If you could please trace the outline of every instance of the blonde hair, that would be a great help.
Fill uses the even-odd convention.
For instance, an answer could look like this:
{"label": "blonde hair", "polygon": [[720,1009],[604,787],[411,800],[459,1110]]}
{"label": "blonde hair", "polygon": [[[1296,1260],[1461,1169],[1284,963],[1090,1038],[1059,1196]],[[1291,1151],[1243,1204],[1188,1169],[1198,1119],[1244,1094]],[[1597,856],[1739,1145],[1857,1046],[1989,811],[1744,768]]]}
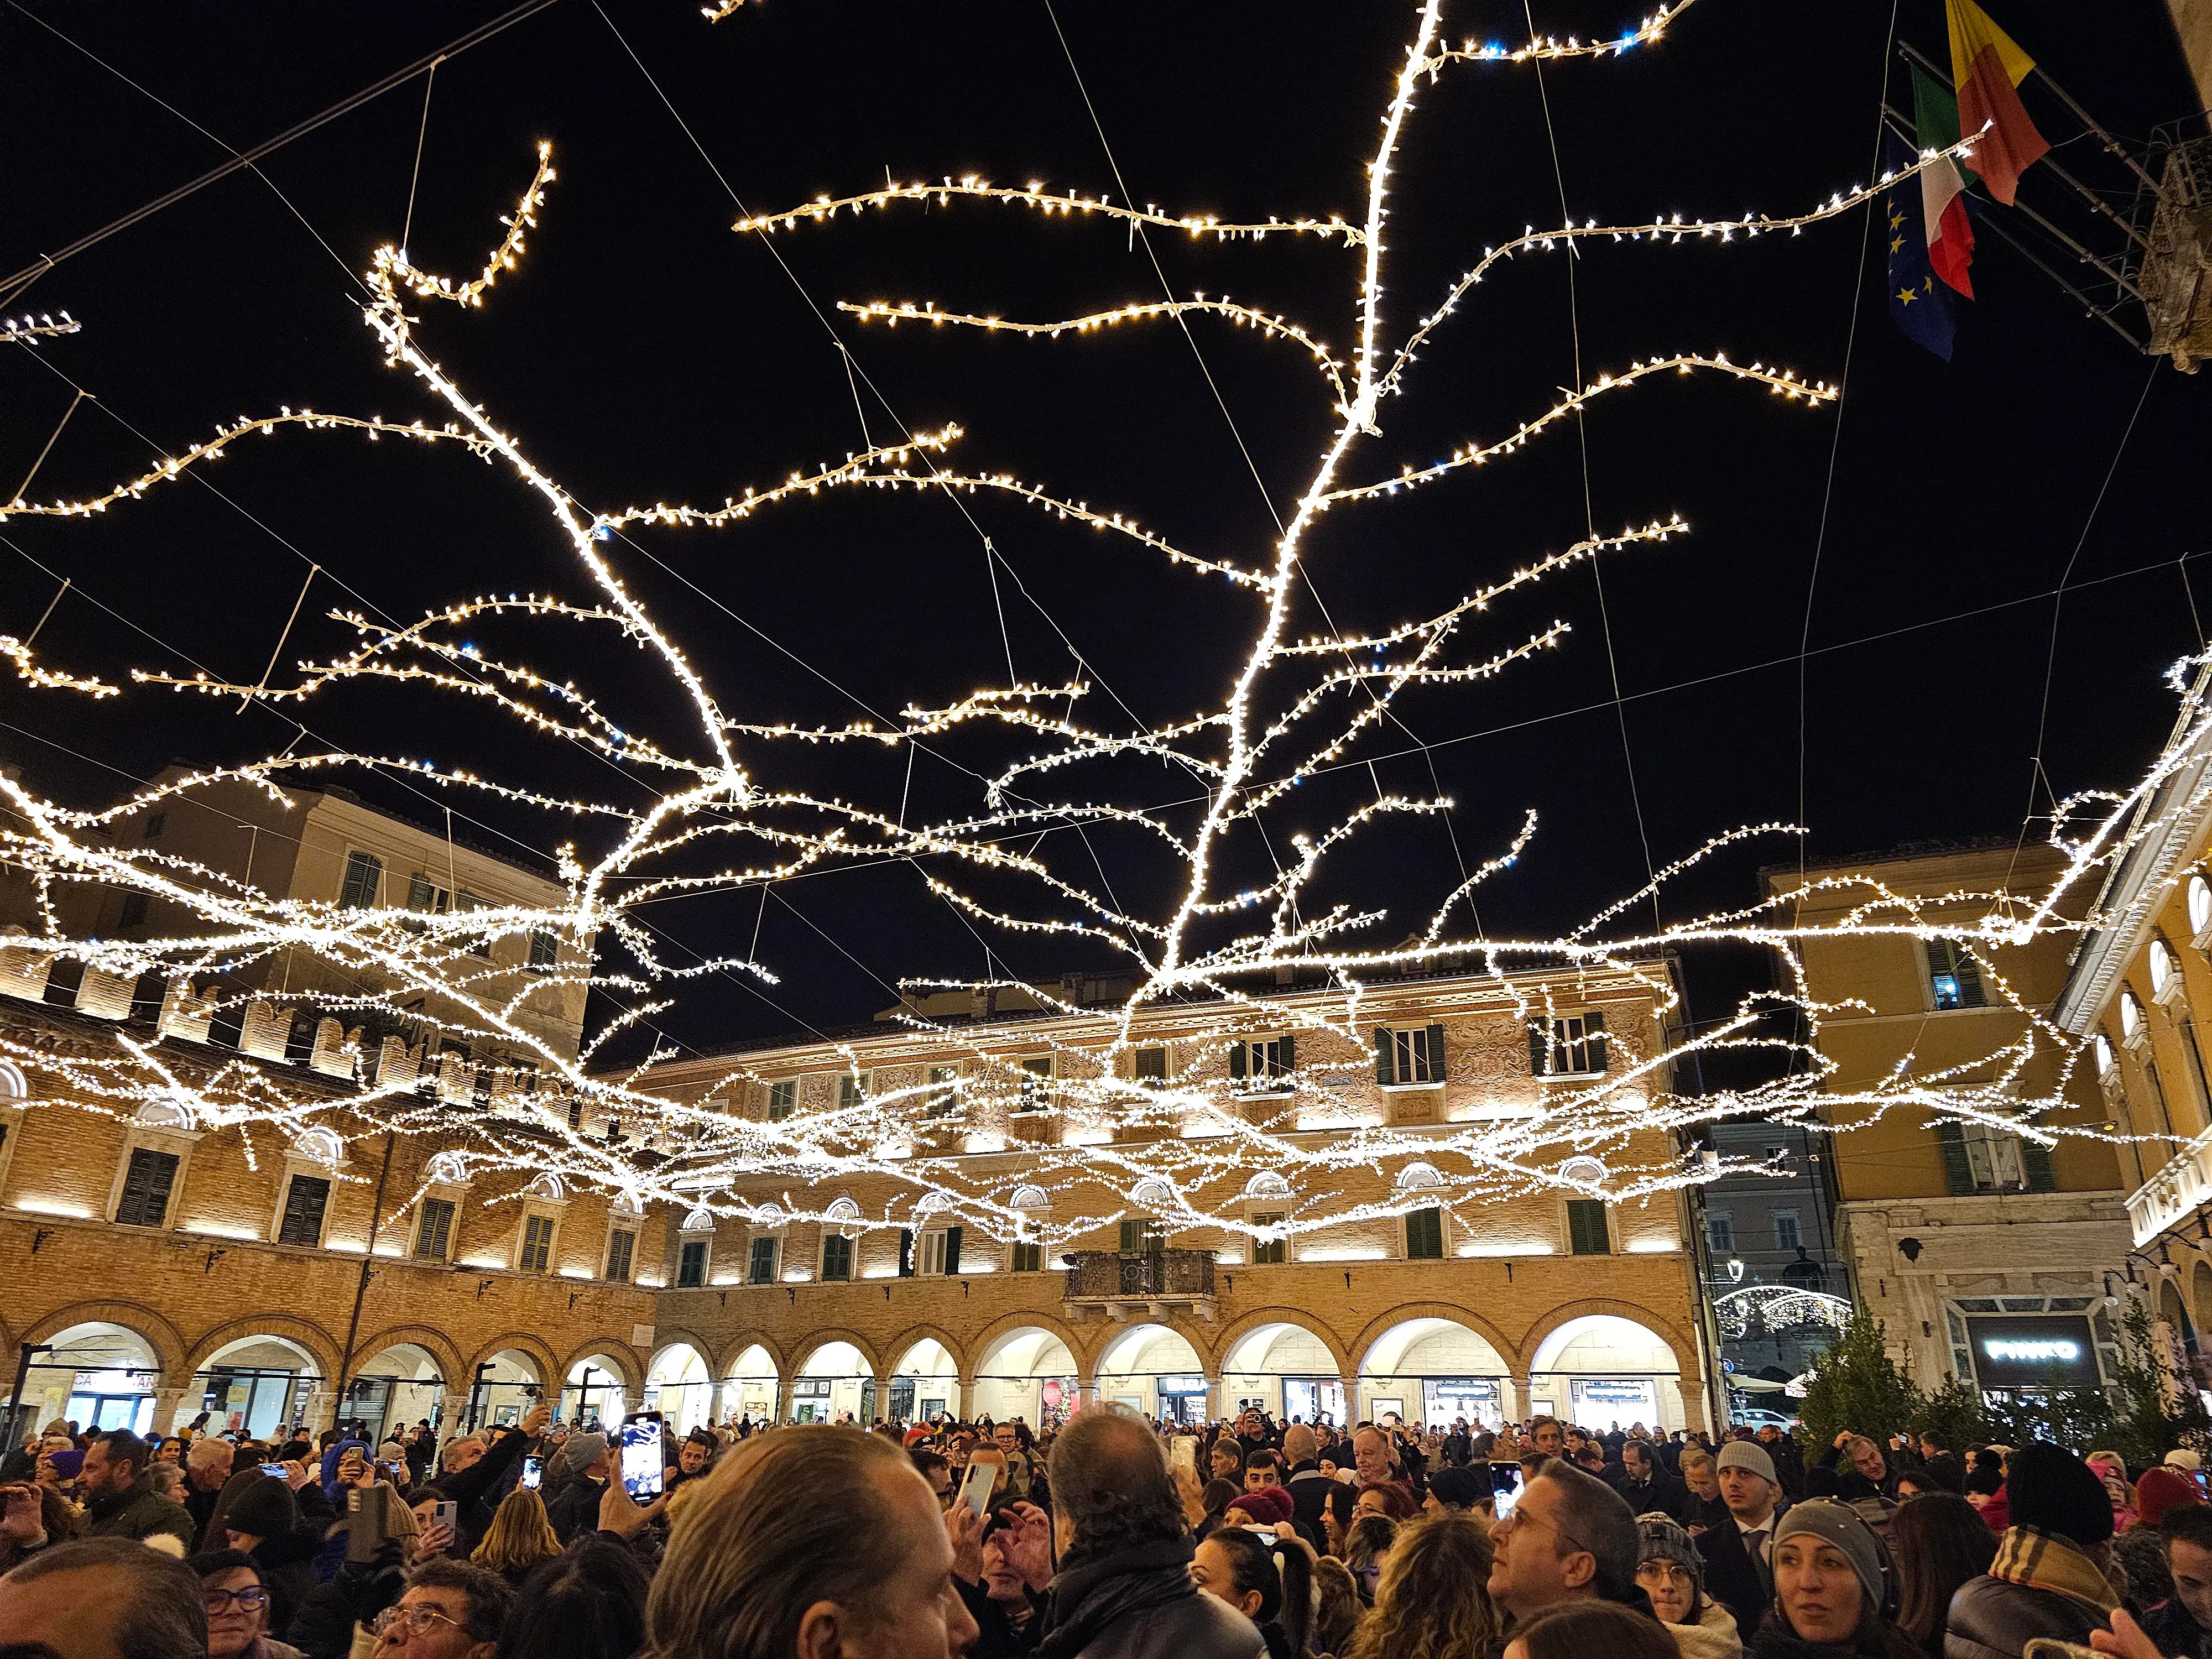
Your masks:
{"label": "blonde hair", "polygon": [[1498,1632],[1499,1619],[1486,1589],[1493,1553],[1486,1527],[1471,1516],[1452,1513],[1403,1523],[1385,1557],[1372,1610],[1361,1623],[1345,1650],[1348,1659],[1390,1659],[1391,1655],[1419,1654],[1425,1659],[1482,1659]]}
{"label": "blonde hair", "polygon": [[561,1554],[562,1547],[551,1525],[540,1493],[536,1490],[517,1487],[501,1503],[489,1528],[468,1559],[495,1572],[526,1571],[544,1559]]}
{"label": "blonde hair", "polygon": [[890,1571],[896,1520],[886,1486],[903,1479],[921,1484],[907,1454],[884,1439],[847,1427],[800,1425],[749,1438],[722,1459],[713,1474],[684,1487],[692,1495],[672,1519],[669,1542],[651,1589],[642,1659],[779,1659],[795,1650],[799,1620],[808,1607],[826,1600],[855,1610],[871,1607]]}
{"label": "blonde hair", "polygon": [[1690,1447],[1685,1449],[1680,1455],[1680,1464],[1682,1468],[1690,1468],[1715,1466],[1715,1459],[1711,1454],[1698,1448]]}

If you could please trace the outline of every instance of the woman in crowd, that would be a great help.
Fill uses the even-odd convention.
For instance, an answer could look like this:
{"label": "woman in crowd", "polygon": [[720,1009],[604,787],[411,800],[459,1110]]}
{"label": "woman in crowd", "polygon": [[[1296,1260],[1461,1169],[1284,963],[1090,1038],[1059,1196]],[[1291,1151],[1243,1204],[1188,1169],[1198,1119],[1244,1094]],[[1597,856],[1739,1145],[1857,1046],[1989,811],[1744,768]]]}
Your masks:
{"label": "woman in crowd", "polygon": [[1241,1487],[1224,1479],[1215,1479],[1207,1481],[1200,1492],[1201,1519],[1194,1524],[1194,1535],[1202,1540],[1224,1522],[1226,1510],[1240,1496]]}
{"label": "woman in crowd", "polygon": [[1354,1520],[1346,1531],[1345,1546],[1340,1553],[1357,1585],[1363,1607],[1370,1609],[1375,1606],[1384,1562],[1393,1547],[1399,1530],[1398,1524],[1384,1516],[1366,1514]]}
{"label": "woman in crowd", "polygon": [[542,1564],[526,1579],[499,1639],[495,1659],[631,1659],[643,1644],[649,1582],[631,1551],[592,1534]]}
{"label": "woman in crowd", "polygon": [[1310,1638],[1310,1648],[1318,1659],[1335,1659],[1347,1653],[1352,1638],[1366,1613],[1355,1581],[1341,1560],[1326,1554],[1314,1563],[1315,1612]]}
{"label": "woman in crowd", "polygon": [[1347,1532],[1354,1519],[1358,1494],[1350,1486],[1340,1481],[1332,1481],[1326,1493],[1322,1510],[1322,1527],[1328,1553],[1340,1559],[1344,1559]]}
{"label": "woman in crowd", "polygon": [[1739,1659],[1742,1644],[1732,1613],[1705,1594],[1702,1557],[1687,1531],[1668,1515],[1648,1513],[1638,1517],[1639,1556],[1635,1581],[1650,1599],[1656,1615],[1671,1628],[1682,1659]]}
{"label": "woman in crowd", "polygon": [[1893,1522],[1890,1545],[1899,1581],[1899,1625],[1929,1659],[1942,1659],[1948,1613],[1954,1594],[1961,1584],[1986,1572],[1996,1550],[1996,1539],[1966,1498],[1948,1492],[1924,1492],[1901,1505]]}
{"label": "woman in crowd", "polygon": [[1218,1528],[1197,1547],[1192,1564],[1192,1577],[1202,1589],[1241,1612],[1260,1628],[1270,1659],[1304,1659],[1310,1633],[1311,1582],[1309,1558],[1295,1540],[1267,1542],[1249,1530],[1230,1526]]}
{"label": "woman in crowd", "polygon": [[1677,1650],[1668,1628],[1627,1607],[1601,1600],[1567,1601],[1540,1613],[1516,1629],[1514,1638],[1504,1647],[1503,1659],[1676,1659]]}
{"label": "woman in crowd", "polygon": [[1784,1510],[1775,1526],[1771,1551],[1775,1601],[1748,1646],[1752,1659],[1923,1659],[1920,1648],[1883,1613],[1887,1590],[1881,1545],[1850,1507],[1831,1500],[1808,1499]]}
{"label": "woman in crowd", "polygon": [[1354,1513],[1358,1516],[1376,1515],[1398,1522],[1410,1520],[1419,1512],[1406,1488],[1393,1480],[1361,1488],[1355,1494]]}
{"label": "woman in crowd", "polygon": [[222,1550],[195,1555],[188,1564],[201,1579],[205,1600],[210,1659],[305,1659],[299,1649],[270,1639],[266,1633],[272,1598],[251,1556],[236,1550]]}
{"label": "woman in crowd", "polygon": [[[1486,1589],[1493,1555],[1486,1528],[1474,1517],[1454,1515],[1425,1518],[1398,1528],[1386,1547],[1372,1598],[1372,1611],[1353,1633],[1346,1659],[1394,1659],[1418,1654],[1424,1659],[1485,1659],[1498,1635],[1500,1620]],[[1363,1520],[1355,1529],[1387,1523]],[[1588,1650],[1573,1659],[1592,1659]]]}
{"label": "woman in crowd", "polygon": [[2115,1534],[2125,1531],[2135,1524],[2137,1517],[2133,1492],[2127,1478],[2125,1462],[2116,1453],[2106,1450],[2091,1452],[2083,1461],[2099,1477],[2106,1490],[2112,1504]]}
{"label": "woman in crowd", "polygon": [[471,1562],[498,1573],[511,1584],[519,1588],[541,1564],[562,1553],[562,1545],[551,1525],[539,1491],[517,1487],[501,1501],[484,1539],[469,1556]]}

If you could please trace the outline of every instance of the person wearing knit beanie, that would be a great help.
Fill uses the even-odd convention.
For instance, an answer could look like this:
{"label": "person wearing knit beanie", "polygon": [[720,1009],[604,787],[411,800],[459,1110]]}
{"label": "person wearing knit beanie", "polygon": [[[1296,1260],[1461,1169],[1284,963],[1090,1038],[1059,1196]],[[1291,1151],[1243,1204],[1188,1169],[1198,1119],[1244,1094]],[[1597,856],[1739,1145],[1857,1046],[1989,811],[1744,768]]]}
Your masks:
{"label": "person wearing knit beanie", "polygon": [[2113,1518],[2110,1499],[2102,1482],[2082,1460],[2057,1445],[2033,1441],[2014,1452],[2009,1462],[2007,1483],[2011,1524],[2056,1534],[2085,1549],[2103,1542],[2112,1535]]}
{"label": "person wearing knit beanie", "polygon": [[2160,1466],[2147,1470],[2136,1486],[2136,1507],[2141,1524],[2155,1527],[2176,1509],[2203,1504],[2203,1498],[2192,1480],[2172,1467]]}
{"label": "person wearing knit beanie", "polygon": [[[1687,1530],[1668,1516],[1653,1510],[1637,1516],[1638,1547],[1638,1584],[1645,1589],[1663,1621],[1671,1624],[1695,1623],[1704,1595],[1704,1561]],[[1679,1567],[1689,1576],[1689,1600],[1678,1618],[1663,1603],[1666,1593],[1664,1585],[1656,1589],[1645,1583],[1647,1565],[1654,1562]]]}
{"label": "person wearing knit beanie", "polygon": [[1227,1508],[1227,1512],[1243,1511],[1255,1523],[1269,1527],[1292,1521],[1295,1511],[1294,1500],[1287,1491],[1279,1487],[1262,1487],[1238,1493]]}
{"label": "person wearing knit beanie", "polygon": [[1428,1473],[1423,1508],[1429,1512],[1455,1511],[1462,1512],[1487,1508],[1495,1489],[1486,1473],[1479,1474],[1468,1468],[1444,1465]]}
{"label": "person wearing knit beanie", "polygon": [[[1850,1507],[1831,1499],[1808,1499],[1784,1510],[1775,1527],[1778,1598],[1786,1602],[1789,1595],[1782,1587],[1784,1546],[1790,1538],[1806,1534],[1838,1550],[1849,1563],[1859,1587],[1865,1612],[1878,1617],[1887,1595],[1885,1554],[1873,1533]],[[1814,1640],[1809,1632],[1800,1630],[1800,1635]]]}
{"label": "person wearing knit beanie", "polygon": [[[226,1531],[232,1535],[231,1547],[250,1551],[263,1539],[287,1537],[299,1526],[299,1510],[287,1481],[262,1474],[236,1495],[224,1517]],[[242,1544],[235,1540],[241,1536],[252,1540]]]}

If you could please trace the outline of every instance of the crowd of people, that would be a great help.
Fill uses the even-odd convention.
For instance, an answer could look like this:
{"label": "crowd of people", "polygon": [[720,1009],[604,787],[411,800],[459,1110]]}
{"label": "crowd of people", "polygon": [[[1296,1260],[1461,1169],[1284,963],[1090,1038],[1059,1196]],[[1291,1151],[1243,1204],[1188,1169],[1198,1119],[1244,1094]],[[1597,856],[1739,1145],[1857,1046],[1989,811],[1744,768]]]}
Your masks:
{"label": "crowd of people", "polygon": [[2136,1659],[2212,1659],[2212,1515],[2193,1453],[2135,1471],[2115,1455],[1841,1435],[1818,1449],[1773,1426],[1723,1437],[1577,1427],[1546,1415],[1507,1426],[1278,1423],[1256,1410],[1195,1431],[1101,1404],[1034,1432],[1027,1422],[704,1426],[643,1446],[659,1478],[626,1483],[621,1432],[556,1426],[542,1403],[516,1422],[440,1440],[428,1422],[380,1443],[339,1429],[268,1440],[194,1430],[161,1440],[54,1422],[0,1459],[0,1654],[15,1659],[2021,1659],[2039,1638]]}

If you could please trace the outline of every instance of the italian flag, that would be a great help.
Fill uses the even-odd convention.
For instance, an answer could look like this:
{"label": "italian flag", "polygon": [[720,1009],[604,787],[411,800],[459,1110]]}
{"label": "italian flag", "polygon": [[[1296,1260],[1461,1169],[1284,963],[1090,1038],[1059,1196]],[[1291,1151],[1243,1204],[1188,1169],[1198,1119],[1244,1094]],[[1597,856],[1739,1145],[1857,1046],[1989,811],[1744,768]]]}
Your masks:
{"label": "italian flag", "polygon": [[1983,131],[1974,150],[1976,170],[1996,201],[2012,205],[2019,176],[2050,148],[2030,119],[2017,94],[2017,87],[2035,64],[1972,0],[1946,0],[1950,50],[1960,118],[1966,133]]}
{"label": "italian flag", "polygon": [[[1956,163],[1948,156],[1923,168],[1919,175],[1926,246],[1929,264],[1936,275],[1961,295],[1973,298],[1969,273],[1974,241],[1964,195],[1966,182]],[[1959,108],[1947,89],[1916,67],[1912,71],[1917,145],[1923,152],[1945,150],[1960,142]]]}

